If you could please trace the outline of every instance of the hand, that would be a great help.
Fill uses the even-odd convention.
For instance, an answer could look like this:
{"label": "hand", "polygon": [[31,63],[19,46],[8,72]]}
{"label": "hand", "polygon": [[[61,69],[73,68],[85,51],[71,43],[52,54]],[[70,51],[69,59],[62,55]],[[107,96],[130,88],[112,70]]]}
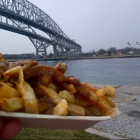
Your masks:
{"label": "hand", "polygon": [[19,134],[19,133],[21,129],[21,125],[19,120],[17,119],[11,119],[13,118],[8,119],[2,118],[0,116],[0,139],[12,139]]}

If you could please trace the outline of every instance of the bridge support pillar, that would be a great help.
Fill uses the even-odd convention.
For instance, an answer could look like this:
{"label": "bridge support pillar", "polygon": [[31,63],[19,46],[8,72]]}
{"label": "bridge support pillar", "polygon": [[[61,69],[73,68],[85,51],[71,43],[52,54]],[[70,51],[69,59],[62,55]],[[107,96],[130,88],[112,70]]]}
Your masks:
{"label": "bridge support pillar", "polygon": [[55,45],[54,43],[53,48],[54,58],[57,58],[58,56],[58,52],[56,43]]}
{"label": "bridge support pillar", "polygon": [[36,58],[38,61],[39,56],[38,58],[38,49],[36,47]]}
{"label": "bridge support pillar", "polygon": [[65,56],[64,48],[61,48],[61,53],[62,57],[66,57]]}
{"label": "bridge support pillar", "polygon": [[44,51],[44,57],[46,60],[47,56],[47,48],[45,48]]}
{"label": "bridge support pillar", "polygon": [[66,49],[65,54],[67,58],[68,56],[69,49]]}
{"label": "bridge support pillar", "polygon": [[43,58],[43,59],[47,59],[47,48],[42,48],[44,49],[40,48],[36,48],[36,59],[40,58],[39,57],[39,52],[40,52],[44,53],[42,54]]}

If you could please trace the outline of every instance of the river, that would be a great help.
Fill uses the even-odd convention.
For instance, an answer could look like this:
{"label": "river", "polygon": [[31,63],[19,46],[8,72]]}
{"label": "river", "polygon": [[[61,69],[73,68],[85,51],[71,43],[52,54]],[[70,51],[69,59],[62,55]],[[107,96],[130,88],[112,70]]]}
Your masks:
{"label": "river", "polygon": [[53,66],[55,66],[59,61],[64,62],[68,65],[68,69],[66,73],[66,75],[72,75],[78,78],[80,78],[81,82],[86,82],[96,84],[109,85],[128,86],[140,86],[140,58],[115,58],[111,59],[92,59],[76,60],[72,60],[46,61],[41,61],[38,63]]}

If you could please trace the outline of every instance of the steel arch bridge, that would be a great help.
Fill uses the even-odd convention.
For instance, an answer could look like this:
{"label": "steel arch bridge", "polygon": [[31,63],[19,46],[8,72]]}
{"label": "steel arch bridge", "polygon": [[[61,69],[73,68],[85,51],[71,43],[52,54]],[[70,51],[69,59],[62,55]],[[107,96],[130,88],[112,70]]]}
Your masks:
{"label": "steel arch bridge", "polygon": [[[37,59],[40,52],[44,53],[44,58],[47,58],[47,49],[50,45],[53,46],[54,59],[55,58],[63,58],[74,57],[80,53],[81,53],[82,49],[82,47],[73,40],[68,37],[61,29],[52,18],[36,6],[30,2],[26,0],[0,0],[0,29],[2,29],[10,31],[24,35],[28,37],[33,44],[36,49],[36,55]],[[44,32],[45,32],[48,37],[49,35],[49,39],[45,36],[40,35],[34,30],[36,29],[40,30]]]}

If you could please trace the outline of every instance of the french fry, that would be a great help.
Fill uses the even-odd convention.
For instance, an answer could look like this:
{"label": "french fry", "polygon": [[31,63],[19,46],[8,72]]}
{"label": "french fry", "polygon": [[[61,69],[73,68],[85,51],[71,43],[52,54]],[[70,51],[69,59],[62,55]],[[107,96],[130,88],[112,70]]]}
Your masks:
{"label": "french fry", "polygon": [[18,91],[7,84],[3,82],[0,82],[0,98],[7,98],[18,97],[21,95],[17,92]]}
{"label": "french fry", "polygon": [[97,89],[96,94],[100,97],[101,96],[105,96],[105,90],[106,89],[102,88],[98,90]]}
{"label": "french fry", "polygon": [[11,79],[13,78],[15,81],[16,86],[17,90],[23,99],[24,102],[25,110],[27,113],[32,113],[39,114],[38,102],[37,101],[34,91],[31,87],[27,82],[25,82],[23,77],[24,77],[23,73],[22,68],[21,66],[17,66],[15,67],[14,67],[5,72],[4,75],[5,75]]}
{"label": "french fry", "polygon": [[90,107],[85,107],[86,116],[100,116],[101,114],[99,110],[95,107],[93,106],[88,106]]}
{"label": "french fry", "polygon": [[81,116],[85,116],[85,109],[82,107],[74,104],[68,103],[68,113],[71,115]]}
{"label": "french fry", "polygon": [[91,105],[91,104],[88,100],[80,98],[77,98],[76,96],[75,100],[75,104],[80,106],[85,107]]}
{"label": "french fry", "polygon": [[103,87],[105,88],[105,96],[109,97],[114,98],[116,93],[116,89],[114,87],[108,86]]}
{"label": "french fry", "polygon": [[103,87],[96,92],[97,95],[100,96],[105,96],[113,98],[115,97],[116,89],[113,87],[109,86],[105,86]]}
{"label": "french fry", "polygon": [[9,64],[9,67],[10,69],[17,66],[21,66],[23,70],[23,71],[32,66],[37,65],[38,65],[38,62],[37,61],[29,60],[22,60],[20,61],[16,61]]}
{"label": "french fry", "polygon": [[23,73],[22,68],[21,66],[18,66],[14,67],[10,69],[5,72],[4,71],[4,76],[8,77],[9,78],[14,81],[15,84],[19,84],[19,85],[23,83],[24,82],[24,78],[22,77],[24,77]]}
{"label": "french fry", "polygon": [[69,91],[65,90],[63,90],[59,92],[59,96],[62,98],[66,99],[69,103],[74,103],[75,101],[75,99],[74,94],[73,94]]}
{"label": "french fry", "polygon": [[3,61],[1,62],[6,61],[7,61],[7,60],[0,52],[0,61]]}
{"label": "french fry", "polygon": [[88,87],[94,91],[92,92],[95,92],[99,89],[97,87],[93,87],[90,85],[88,84],[90,83],[85,82],[82,84]]}
{"label": "french fry", "polygon": [[0,107],[3,111],[12,112],[17,111],[24,108],[24,106],[23,99],[18,97],[14,97],[12,98],[1,98],[0,101]]}
{"label": "french fry", "polygon": [[73,76],[66,76],[65,81],[67,81],[65,82],[69,84],[73,84],[76,85],[74,84],[79,85],[80,83],[80,79]]}
{"label": "french fry", "polygon": [[38,102],[35,95],[34,91],[30,85],[26,82],[22,82],[24,83],[18,87],[18,90],[22,97],[24,102],[25,110],[27,113],[39,114],[39,111]]}
{"label": "french fry", "polygon": [[109,105],[107,101],[100,97],[99,97],[95,105],[98,110],[100,111],[101,115],[106,115],[104,116],[109,115],[113,113],[113,108]]}
{"label": "french fry", "polygon": [[57,92],[59,92],[59,87],[52,82],[50,82],[47,87],[52,89]]}
{"label": "french fry", "polygon": [[85,98],[90,99],[94,104],[98,98],[97,94],[94,92],[92,92],[94,91],[89,88],[91,87],[88,87],[82,84],[78,84],[80,85],[75,85],[75,87],[78,93],[85,97]]}
{"label": "french fry", "polygon": [[58,71],[62,72],[60,73],[65,73],[66,72],[68,68],[66,64],[66,63],[59,62],[54,68]]}
{"label": "french fry", "polygon": [[48,96],[55,104],[59,104],[57,103],[61,102],[62,98],[52,89],[41,85],[37,85],[36,88],[36,92],[41,96]]}
{"label": "french fry", "polygon": [[65,78],[64,74],[58,71],[51,67],[43,65],[36,65],[34,66],[33,66],[29,68],[24,71],[24,75],[25,79],[30,79],[36,77],[37,77],[43,74],[47,74],[47,75],[51,76],[52,79],[59,83],[63,83]]}
{"label": "french fry", "polygon": [[41,101],[38,103],[39,109],[39,113],[42,114],[49,110],[53,108],[53,106],[47,102],[45,101]]}
{"label": "french fry", "polygon": [[53,110],[53,115],[66,116],[68,112],[68,104],[66,99],[62,99],[60,103],[55,106]]}
{"label": "french fry", "polygon": [[105,99],[108,104],[113,108],[117,107],[116,106],[116,105],[109,97],[105,96],[101,96],[101,98]]}
{"label": "french fry", "polygon": [[73,95],[74,94],[77,92],[73,84],[70,84],[66,86],[66,90],[70,91]]}
{"label": "french fry", "polygon": [[51,77],[50,76],[46,74],[42,74],[43,75],[39,75],[37,78],[37,81],[41,84],[45,86],[49,85],[52,81]]}

